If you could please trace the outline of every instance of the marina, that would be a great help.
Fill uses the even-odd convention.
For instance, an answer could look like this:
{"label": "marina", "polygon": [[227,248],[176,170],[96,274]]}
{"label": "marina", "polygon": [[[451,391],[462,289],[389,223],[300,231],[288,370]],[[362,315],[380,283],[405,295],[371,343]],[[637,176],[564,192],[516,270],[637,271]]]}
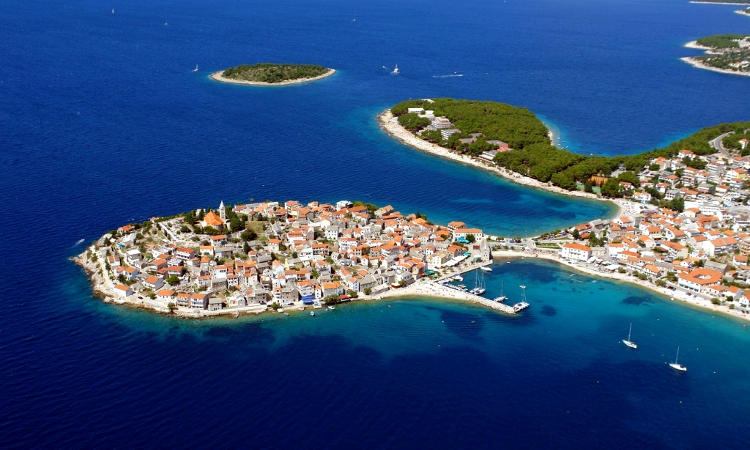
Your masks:
{"label": "marina", "polygon": [[531,306],[526,297],[526,285],[520,285],[521,293],[521,301],[511,304],[504,304],[508,299],[504,292],[504,282],[501,282],[501,294],[491,299],[483,296],[487,291],[485,284],[484,274],[492,271],[491,267],[495,261],[470,265],[461,271],[463,275],[474,271],[475,279],[475,287],[471,289],[462,284],[454,284],[465,279],[460,275],[449,275],[436,282],[430,281],[423,282],[422,286],[429,282],[429,287],[413,287],[413,292],[423,294],[429,292],[430,295],[434,295],[464,300],[480,304],[509,315],[516,315]]}

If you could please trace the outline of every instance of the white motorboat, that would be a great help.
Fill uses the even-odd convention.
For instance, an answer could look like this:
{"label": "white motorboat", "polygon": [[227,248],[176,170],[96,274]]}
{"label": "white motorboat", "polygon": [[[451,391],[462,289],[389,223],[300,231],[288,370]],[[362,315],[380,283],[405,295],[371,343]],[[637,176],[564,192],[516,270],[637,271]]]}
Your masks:
{"label": "white motorboat", "polygon": [[391,73],[393,75],[398,75],[400,72],[397,64]]}
{"label": "white motorboat", "polygon": [[482,266],[480,269],[485,272],[492,272],[492,268],[491,268],[488,266]]}

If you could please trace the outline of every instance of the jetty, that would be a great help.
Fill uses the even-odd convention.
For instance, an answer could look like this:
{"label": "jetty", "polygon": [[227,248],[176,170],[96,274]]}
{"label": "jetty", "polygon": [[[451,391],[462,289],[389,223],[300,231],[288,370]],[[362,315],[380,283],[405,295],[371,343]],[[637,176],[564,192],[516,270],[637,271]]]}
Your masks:
{"label": "jetty", "polygon": [[515,315],[519,312],[512,306],[497,302],[490,299],[461,290],[449,287],[438,282],[430,280],[420,280],[407,287],[401,289],[397,291],[390,292],[381,298],[397,296],[424,296],[437,297],[465,301],[478,304],[497,311],[510,315]]}

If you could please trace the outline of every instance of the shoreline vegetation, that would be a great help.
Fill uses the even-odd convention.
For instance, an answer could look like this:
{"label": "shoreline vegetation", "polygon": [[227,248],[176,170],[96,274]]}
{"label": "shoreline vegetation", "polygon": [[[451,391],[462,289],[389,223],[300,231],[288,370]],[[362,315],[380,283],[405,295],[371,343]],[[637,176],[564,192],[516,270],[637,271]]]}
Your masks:
{"label": "shoreline vegetation", "polygon": [[378,123],[386,133],[415,149],[492,172],[514,182],[560,194],[597,200],[613,200],[628,195],[628,186],[638,186],[637,174],[655,158],[672,158],[683,149],[689,149],[697,156],[714,154],[717,150],[710,145],[710,141],[722,134],[747,128],[747,123],[726,123],[702,129],[665,147],[627,156],[586,156],[553,146],[546,126],[528,110],[497,102],[441,98],[408,100],[397,104],[378,115]]}
{"label": "shoreline vegetation", "polygon": [[211,73],[210,78],[215,81],[234,84],[257,86],[284,86],[315,81],[329,77],[335,74],[337,70],[316,65],[282,64],[261,63],[252,65],[242,65]]}
{"label": "shoreline vegetation", "polygon": [[[703,37],[685,44],[683,47],[705,51],[703,55],[683,57],[680,60],[696,68],[724,74],[743,76],[750,76],[750,34],[721,34]],[[734,11],[743,14],[741,11]]]}

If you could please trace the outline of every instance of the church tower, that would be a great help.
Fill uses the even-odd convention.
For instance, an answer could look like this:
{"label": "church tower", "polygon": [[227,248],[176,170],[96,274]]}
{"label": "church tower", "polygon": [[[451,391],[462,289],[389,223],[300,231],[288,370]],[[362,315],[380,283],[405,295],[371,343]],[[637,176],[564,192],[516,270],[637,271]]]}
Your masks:
{"label": "church tower", "polygon": [[226,215],[225,206],[223,202],[224,201],[221,201],[219,207],[219,214],[220,218],[224,221],[226,221]]}

